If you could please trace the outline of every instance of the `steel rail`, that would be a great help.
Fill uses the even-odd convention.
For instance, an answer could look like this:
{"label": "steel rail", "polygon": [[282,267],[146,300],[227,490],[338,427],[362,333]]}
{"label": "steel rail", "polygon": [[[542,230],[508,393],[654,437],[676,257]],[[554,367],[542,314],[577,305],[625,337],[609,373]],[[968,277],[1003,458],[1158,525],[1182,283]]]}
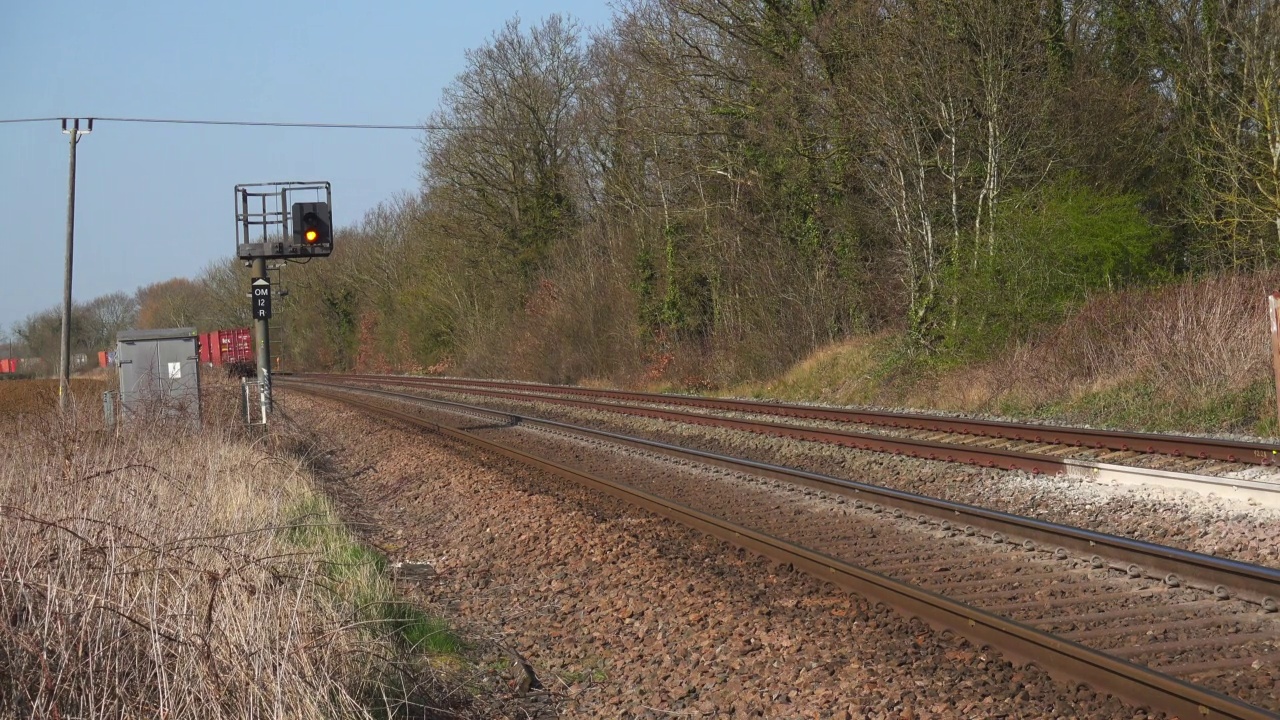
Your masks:
{"label": "steel rail", "polygon": [[[909,616],[918,616],[936,627],[949,629],[977,643],[998,647],[1009,656],[1036,663],[1052,674],[1081,680],[1101,690],[1184,717],[1225,718],[1260,720],[1280,717],[1264,709],[1079,644],[764,533],[739,525],[610,479],[586,473],[440,423],[350,397],[349,393],[333,392],[328,389],[353,389],[294,378],[280,384],[300,391],[335,400],[415,427],[431,429],[441,434],[584,485],[772,559],[802,569],[817,578],[891,606]],[[450,405],[519,420],[522,416],[478,407],[364,388],[355,391],[395,396],[412,401]],[[662,444],[630,437],[629,442],[658,446]],[[573,428],[564,424],[527,418],[531,422]],[[587,428],[574,428],[598,435],[610,435]]]}
{"label": "steel rail", "polygon": [[[979,445],[930,441],[836,429],[838,435],[857,438],[841,444],[860,449],[908,455],[914,457],[1058,474],[1127,484],[1156,485],[1200,492],[1228,492],[1236,499],[1248,500],[1266,507],[1280,507],[1280,484],[1112,464],[1068,457],[1001,449],[992,449]],[[633,412],[616,403],[585,400],[578,401],[531,392],[491,390],[449,383],[393,382],[389,384],[418,386],[454,393],[473,394],[525,401],[566,404],[619,413],[627,413],[653,417],[662,412],[635,408]],[[825,437],[805,437],[796,433],[810,432],[813,428],[743,420],[743,430],[761,432],[786,437],[831,442]],[[669,420],[715,426],[734,421],[704,414],[670,411]],[[386,378],[396,376],[367,376],[311,375],[364,383],[387,383]]]}
{"label": "steel rail", "polygon": [[1274,609],[1280,601],[1280,570],[1089,530],[808,471],[669,444],[653,440],[457,402],[369,388],[311,381],[320,386],[371,394],[402,401],[431,403],[472,413],[481,413],[511,422],[594,436],[612,442],[672,454],[734,470],[747,469],[754,473],[818,488],[871,497],[875,502],[915,515],[922,512],[954,523],[957,517],[1006,541],[1030,541],[1051,552],[1060,547],[1075,550],[1091,561],[1099,553],[1120,564],[1114,567],[1127,572],[1137,569],[1145,576],[1163,580],[1172,572],[1185,581],[1199,580],[1205,590],[1225,589],[1235,597]]}
{"label": "steel rail", "polygon": [[343,377],[379,379],[388,382],[409,382],[420,384],[473,386],[607,398],[624,401],[659,403],[719,410],[876,425],[899,428],[944,432],[1125,451],[1132,451],[1263,465],[1280,465],[1280,445],[1247,441],[1072,427],[923,414],[727,399],[551,385],[456,378],[431,378],[414,376],[352,375]]}
{"label": "steel rail", "polygon": [[[890,436],[878,433],[816,428],[740,418],[727,418],[675,410],[665,410],[622,405],[597,401],[515,393],[511,391],[474,388],[449,388],[427,384],[439,390],[511,400],[532,401],[704,426],[721,427],[777,437],[834,444],[864,450],[935,460],[1053,475],[1067,473],[1067,465],[1059,457],[971,445],[948,443]],[[358,382],[398,382],[374,376],[297,376],[335,379]]]}

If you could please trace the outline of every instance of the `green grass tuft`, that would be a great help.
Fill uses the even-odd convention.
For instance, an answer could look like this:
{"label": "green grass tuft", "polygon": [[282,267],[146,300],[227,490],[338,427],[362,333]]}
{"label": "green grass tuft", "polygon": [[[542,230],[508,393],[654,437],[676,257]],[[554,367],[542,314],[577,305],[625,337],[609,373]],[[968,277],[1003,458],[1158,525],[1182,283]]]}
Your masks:
{"label": "green grass tuft", "polygon": [[387,574],[387,559],[382,554],[358,541],[339,520],[335,511],[324,497],[312,494],[291,508],[289,525],[281,532],[285,540],[295,546],[322,554],[326,584],[334,600],[350,606],[354,620],[373,633],[394,636],[409,649],[431,655],[458,655],[464,651],[465,645],[444,620],[431,616],[409,603],[397,598],[393,584]]}
{"label": "green grass tuft", "polygon": [[464,645],[444,620],[431,616],[412,606],[391,604],[385,606],[384,618],[393,625],[403,640],[411,649],[437,655],[455,655],[464,651]]}

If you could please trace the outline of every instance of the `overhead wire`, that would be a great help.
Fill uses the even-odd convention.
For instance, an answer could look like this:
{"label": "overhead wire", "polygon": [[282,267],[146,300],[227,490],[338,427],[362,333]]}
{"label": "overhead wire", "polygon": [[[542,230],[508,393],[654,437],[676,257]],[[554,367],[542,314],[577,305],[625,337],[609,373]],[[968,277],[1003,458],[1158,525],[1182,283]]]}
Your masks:
{"label": "overhead wire", "polygon": [[[337,129],[433,131],[462,130],[469,128],[459,126],[449,126],[417,124],[330,123],[316,122],[290,122],[190,119],[122,117],[90,117],[95,122],[141,123],[158,124],[220,126],[302,128]],[[27,123],[58,121],[72,118],[54,117],[24,118],[0,119],[0,124]]]}

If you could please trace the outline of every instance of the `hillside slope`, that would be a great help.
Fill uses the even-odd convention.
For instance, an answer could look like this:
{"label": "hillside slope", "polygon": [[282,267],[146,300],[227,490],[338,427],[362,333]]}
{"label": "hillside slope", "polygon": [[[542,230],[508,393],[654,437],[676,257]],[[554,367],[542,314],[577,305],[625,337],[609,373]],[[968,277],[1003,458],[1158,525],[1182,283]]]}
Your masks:
{"label": "hillside slope", "polygon": [[1036,340],[1013,345],[985,359],[966,362],[909,355],[900,337],[892,332],[858,337],[820,349],[774,380],[730,387],[729,394],[846,404],[872,404],[1039,418],[1158,431],[1221,432],[1276,436],[1277,431],[1265,296],[1280,280],[1280,273],[1221,276],[1162,287],[1097,295],[1059,325],[1042,332]]}

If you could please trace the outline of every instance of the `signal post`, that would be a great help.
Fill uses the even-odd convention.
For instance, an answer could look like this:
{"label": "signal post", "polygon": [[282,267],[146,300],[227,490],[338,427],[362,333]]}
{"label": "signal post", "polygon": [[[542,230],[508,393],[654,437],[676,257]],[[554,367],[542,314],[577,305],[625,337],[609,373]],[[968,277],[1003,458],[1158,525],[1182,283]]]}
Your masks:
{"label": "signal post", "polygon": [[265,425],[272,410],[270,341],[268,323],[272,314],[272,293],[266,260],[274,259],[304,263],[315,257],[327,257],[333,250],[331,188],[329,182],[272,182],[235,185],[237,256],[252,268],[251,307],[255,328],[257,375],[261,424]]}
{"label": "signal post", "polygon": [[258,258],[253,261],[251,288],[251,312],[254,318],[256,350],[255,354],[260,388],[260,408],[263,424],[272,407],[270,379],[270,345],[269,322],[272,315],[271,298],[271,285],[267,270],[265,258]]}

